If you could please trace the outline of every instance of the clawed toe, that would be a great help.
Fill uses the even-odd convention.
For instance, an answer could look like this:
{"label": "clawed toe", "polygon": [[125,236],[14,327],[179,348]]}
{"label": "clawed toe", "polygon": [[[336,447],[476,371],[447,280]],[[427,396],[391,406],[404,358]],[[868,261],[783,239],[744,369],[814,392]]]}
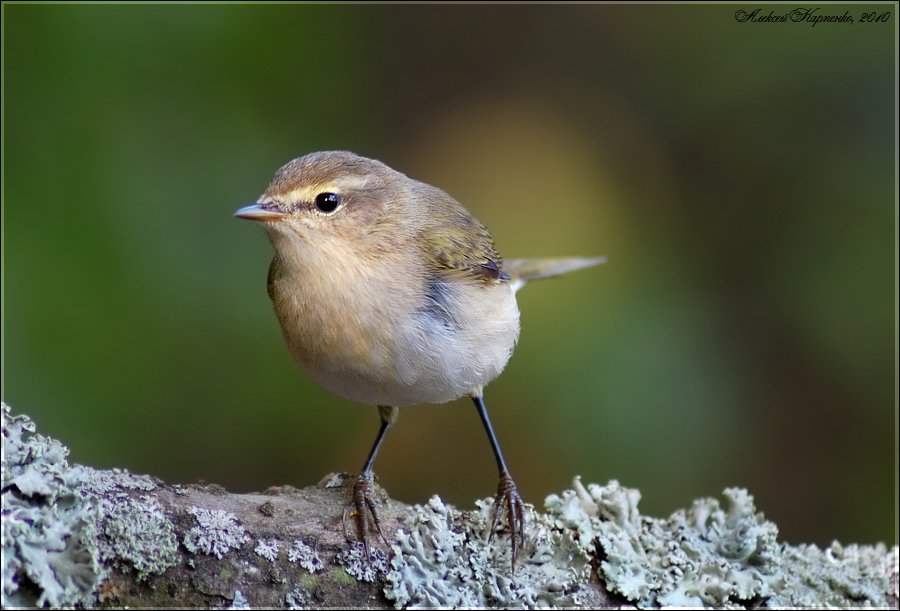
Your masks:
{"label": "clawed toe", "polygon": [[342,515],[342,528],[347,539],[346,520],[348,516],[354,517],[357,528],[357,539],[363,543],[366,559],[371,559],[368,541],[369,535],[377,533],[383,542],[389,554],[393,554],[391,548],[382,530],[381,522],[374,499],[373,490],[374,485],[371,473],[361,473],[354,484],[352,501],[345,508]]}
{"label": "clawed toe", "polygon": [[520,544],[524,545],[525,538],[524,525],[525,521],[524,514],[524,505],[517,491],[515,484],[508,473],[502,473],[500,480],[492,512],[492,519],[490,533],[488,541],[490,541],[499,522],[502,512],[506,507],[512,549],[511,560],[512,570],[514,574],[517,552]]}

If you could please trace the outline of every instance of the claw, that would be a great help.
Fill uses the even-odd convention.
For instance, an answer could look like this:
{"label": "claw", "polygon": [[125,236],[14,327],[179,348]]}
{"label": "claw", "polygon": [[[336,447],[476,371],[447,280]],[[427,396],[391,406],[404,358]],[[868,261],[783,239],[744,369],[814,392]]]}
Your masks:
{"label": "claw", "polygon": [[511,568],[513,575],[515,571],[515,565],[519,544],[524,545],[525,537],[524,526],[525,522],[524,513],[524,505],[517,491],[515,484],[508,473],[502,473],[500,480],[492,512],[492,522],[488,541],[489,543],[500,520],[500,515],[506,507],[512,548]]}
{"label": "claw", "polygon": [[342,515],[342,528],[347,539],[346,520],[348,516],[355,517],[357,529],[357,537],[363,544],[367,560],[371,558],[369,549],[368,536],[375,531],[381,538],[389,554],[392,555],[392,550],[382,530],[381,522],[373,496],[373,480],[371,472],[359,474],[354,485],[352,501],[345,508]]}

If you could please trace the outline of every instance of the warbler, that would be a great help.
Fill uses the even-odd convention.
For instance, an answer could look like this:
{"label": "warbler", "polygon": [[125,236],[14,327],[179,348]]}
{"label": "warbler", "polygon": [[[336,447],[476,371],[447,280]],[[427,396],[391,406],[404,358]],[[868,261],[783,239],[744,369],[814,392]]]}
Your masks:
{"label": "warbler", "polygon": [[357,532],[369,557],[368,536],[377,533],[388,548],[372,491],[374,460],[388,429],[395,423],[400,407],[424,403],[444,403],[466,395],[472,398],[485,428],[498,466],[500,478],[493,508],[489,541],[506,509],[512,549],[511,560],[513,572],[520,542],[524,544],[524,507],[498,445],[483,400],[483,388],[504,370],[519,336],[519,314],[515,294],[527,281],[604,262],[605,258],[532,259],[502,261],[487,228],[444,191],[412,179],[378,161],[342,151],[312,153],[283,165],[257,202],[239,209],[234,216],[262,222],[276,252],[268,271],[268,292],[289,350],[301,368],[322,387],[350,401],[376,406],[382,423],[372,448],[354,484],[353,497],[343,517],[355,516]]}

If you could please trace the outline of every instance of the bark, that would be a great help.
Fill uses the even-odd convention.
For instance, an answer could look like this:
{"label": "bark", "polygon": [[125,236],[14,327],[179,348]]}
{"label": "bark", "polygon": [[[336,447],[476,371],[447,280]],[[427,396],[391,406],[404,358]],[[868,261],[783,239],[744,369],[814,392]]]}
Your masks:
{"label": "bark", "polygon": [[218,485],[169,486],[154,478],[118,470],[102,471],[67,463],[65,446],[35,433],[33,422],[3,406],[3,577],[3,608],[24,606],[79,607],[331,608],[559,606],[601,608],[681,606],[744,607],[898,606],[898,547],[832,544],[826,551],[809,545],[789,546],[777,541],[777,527],[758,512],[746,490],[726,489],[723,500],[703,499],[663,520],[639,515],[639,492],[614,483],[583,486],[577,477],[571,490],[547,498],[545,514],[527,508],[525,536],[514,571],[510,565],[510,535],[502,526],[491,535],[491,503],[481,501],[475,511],[458,511],[434,497],[424,506],[409,506],[390,499],[376,483],[373,490],[384,534],[392,549],[373,536],[368,559],[357,539],[355,519],[343,521],[356,477],[337,473],[308,488],[277,487],[257,494],[231,494]]}

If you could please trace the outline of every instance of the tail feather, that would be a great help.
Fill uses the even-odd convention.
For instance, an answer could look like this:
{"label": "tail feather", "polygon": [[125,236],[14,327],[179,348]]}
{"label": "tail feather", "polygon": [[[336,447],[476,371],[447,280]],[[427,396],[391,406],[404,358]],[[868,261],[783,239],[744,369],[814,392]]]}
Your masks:
{"label": "tail feather", "polygon": [[510,284],[515,292],[530,280],[557,275],[606,262],[606,257],[597,257],[595,258],[568,258],[546,259],[517,259],[504,261],[502,271],[510,277]]}

